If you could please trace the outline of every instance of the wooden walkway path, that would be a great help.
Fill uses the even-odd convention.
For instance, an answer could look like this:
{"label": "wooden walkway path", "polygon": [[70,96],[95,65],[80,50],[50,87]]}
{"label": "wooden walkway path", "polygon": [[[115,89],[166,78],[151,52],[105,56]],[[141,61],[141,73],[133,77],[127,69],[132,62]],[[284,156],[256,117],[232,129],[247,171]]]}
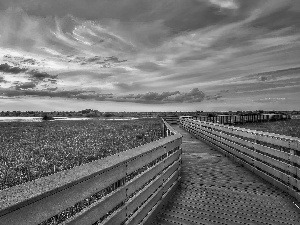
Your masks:
{"label": "wooden walkway path", "polygon": [[248,224],[252,225],[256,224],[267,225],[281,224],[288,225],[300,225],[300,209],[293,203],[293,199],[286,194],[257,176],[243,167],[231,161],[220,153],[177,126],[174,128],[179,131],[183,136],[182,175],[181,184],[174,195],[165,207],[161,211],[153,225],[215,225],[227,224],[234,225]]}

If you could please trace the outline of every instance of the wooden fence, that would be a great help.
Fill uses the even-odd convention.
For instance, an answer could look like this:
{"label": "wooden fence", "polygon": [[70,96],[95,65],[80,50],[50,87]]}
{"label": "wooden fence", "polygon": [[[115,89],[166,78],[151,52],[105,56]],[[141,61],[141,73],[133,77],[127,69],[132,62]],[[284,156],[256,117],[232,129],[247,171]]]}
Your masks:
{"label": "wooden fence", "polygon": [[169,125],[164,123],[166,137],[154,142],[99,160],[65,171],[60,172],[40,179],[0,191],[0,224],[6,225],[61,224],[76,224],[80,225],[91,224],[149,224],[157,212],[171,195],[179,184],[181,163],[181,148],[182,136],[174,131]]}
{"label": "wooden fence", "polygon": [[188,119],[183,119],[179,122],[183,128],[196,136],[217,148],[227,156],[240,163],[264,179],[288,193],[300,202],[300,139],[286,136],[246,129],[207,122]]}
{"label": "wooden fence", "polygon": [[291,119],[290,115],[286,114],[277,113],[269,114],[264,113],[262,114],[258,114],[252,113],[254,114],[249,113],[251,114],[239,115],[225,115],[205,116],[197,116],[197,120],[215,123],[224,124],[233,124],[244,123],[263,122],[286,120]]}

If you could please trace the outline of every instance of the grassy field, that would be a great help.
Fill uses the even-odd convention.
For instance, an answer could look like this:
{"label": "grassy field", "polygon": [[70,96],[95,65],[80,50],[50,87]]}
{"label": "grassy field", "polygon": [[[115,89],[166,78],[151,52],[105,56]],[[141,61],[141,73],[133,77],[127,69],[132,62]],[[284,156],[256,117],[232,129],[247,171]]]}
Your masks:
{"label": "grassy field", "polygon": [[245,125],[239,124],[235,126],[239,127],[243,127],[249,129],[267,132],[271,133],[280,134],[293,137],[297,137],[300,138],[300,119],[292,119],[294,120],[279,121],[273,122],[257,123],[253,123],[243,124]]}
{"label": "grassy field", "polygon": [[123,151],[160,139],[162,135],[162,125],[160,120],[156,119],[138,119],[140,120],[122,121],[88,120],[84,121],[65,121],[43,122],[6,122],[0,123],[0,190],[13,186],[77,166]]}

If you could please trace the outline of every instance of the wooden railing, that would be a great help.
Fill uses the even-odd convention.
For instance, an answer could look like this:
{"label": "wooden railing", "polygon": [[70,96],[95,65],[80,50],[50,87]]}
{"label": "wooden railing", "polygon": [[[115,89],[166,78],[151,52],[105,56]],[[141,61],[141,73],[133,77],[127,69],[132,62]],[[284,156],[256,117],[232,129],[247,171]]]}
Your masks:
{"label": "wooden railing", "polygon": [[179,184],[181,163],[181,148],[182,136],[174,131],[168,124],[164,123],[166,136],[159,140],[127,151],[68,170],[64,171],[30,182],[4,190],[0,191],[0,224],[7,225],[60,224],[107,224],[111,225],[126,224],[148,224]]}
{"label": "wooden railing", "polygon": [[185,119],[180,121],[181,126],[186,130],[203,140],[217,148],[227,156],[242,164],[264,179],[283,190],[287,192],[294,197],[300,202],[300,139],[286,136],[235,127],[189,119]]}

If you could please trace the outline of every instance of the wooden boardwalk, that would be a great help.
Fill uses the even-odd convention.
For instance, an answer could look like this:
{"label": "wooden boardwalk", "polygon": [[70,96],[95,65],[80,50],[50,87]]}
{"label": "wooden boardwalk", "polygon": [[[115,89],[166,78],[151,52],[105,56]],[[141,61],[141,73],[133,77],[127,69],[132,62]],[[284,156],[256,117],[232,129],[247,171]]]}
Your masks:
{"label": "wooden boardwalk", "polygon": [[187,225],[199,225],[228,224],[232,225],[239,224],[252,224],[271,225],[275,224],[296,225],[300,225],[300,209],[293,203],[293,199],[286,194],[257,176],[243,167],[231,161],[220,153],[177,126],[175,127],[183,136],[182,174],[181,184],[167,205],[161,211],[153,225],[174,225],[178,224]]}

